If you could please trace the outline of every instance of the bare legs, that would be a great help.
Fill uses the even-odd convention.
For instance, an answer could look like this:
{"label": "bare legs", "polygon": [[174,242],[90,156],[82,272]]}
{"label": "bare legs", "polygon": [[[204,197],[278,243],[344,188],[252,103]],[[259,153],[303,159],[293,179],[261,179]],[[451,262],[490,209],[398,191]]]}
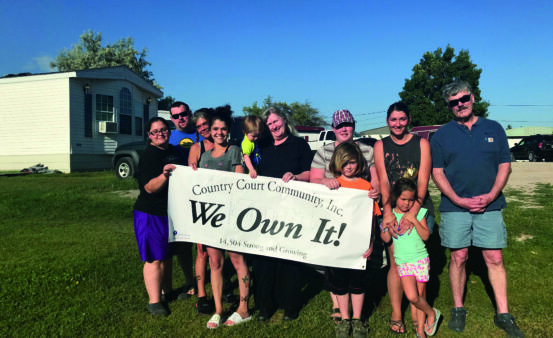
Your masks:
{"label": "bare legs", "polygon": [[229,251],[228,253],[232,263],[236,270],[239,284],[240,302],[237,312],[244,318],[249,317],[248,306],[249,295],[250,277],[249,270],[244,258],[242,254],[237,253]]}
{"label": "bare legs", "polygon": [[145,285],[149,298],[149,304],[159,303],[161,300],[161,294],[162,290],[167,293],[172,290],[171,283],[170,269],[164,268],[169,265],[170,260],[165,260],[161,261],[157,260],[152,262],[145,262],[143,270],[144,279]]}
{"label": "bare legs", "polygon": [[[353,313],[353,318],[360,319],[363,305],[364,298],[364,294],[351,294],[351,301]],[[346,294],[344,295],[335,295],[339,306],[342,319],[349,319],[349,304],[350,294]]]}
{"label": "bare legs", "polygon": [[[402,321],[401,304],[403,295],[403,291],[401,281],[397,270],[397,266],[395,262],[394,253],[394,249],[393,244],[388,247],[388,252],[390,259],[390,267],[388,273],[387,279],[387,283],[388,291],[392,308],[391,321]],[[400,331],[397,331],[402,333],[406,331],[403,327]],[[412,317],[415,314],[412,310]],[[398,326],[394,326],[395,329],[398,329]]]}
{"label": "bare legs", "polygon": [[433,309],[427,304],[425,297],[425,283],[417,282],[413,276],[406,276],[401,278],[401,283],[406,296],[412,305],[416,306],[416,310],[415,312],[418,323],[417,328],[417,333],[423,337],[425,336],[424,327],[425,322],[427,321],[429,326],[433,324],[436,318],[436,315]]}
{"label": "bare legs", "polygon": [[[508,313],[507,294],[507,282],[506,273],[503,262],[501,250],[489,250],[483,249],[482,254],[488,269],[488,274],[490,282],[494,291],[495,300],[497,305],[497,313]],[[450,271],[449,275],[455,307],[463,307],[463,297],[466,280],[466,262],[468,259],[468,248],[462,248],[451,252]]]}
{"label": "bare legs", "polygon": [[[211,282],[215,307],[215,313],[221,315],[222,311],[223,269],[224,259],[224,251],[216,248],[208,247],[207,250],[209,257],[211,272]],[[240,294],[240,304],[237,312],[244,318],[249,317],[248,306],[250,278],[248,268],[242,255],[240,254],[228,251],[230,258],[237,272]]]}
{"label": "bare legs", "polygon": [[483,250],[483,256],[488,268],[488,275],[493,289],[497,307],[497,313],[508,313],[507,296],[507,282],[506,271],[503,263],[501,250]]}
{"label": "bare legs", "polygon": [[197,255],[195,263],[196,280],[198,293],[198,298],[206,296],[205,286],[205,282],[206,268],[208,258],[205,252],[203,252],[201,245],[197,245]]}

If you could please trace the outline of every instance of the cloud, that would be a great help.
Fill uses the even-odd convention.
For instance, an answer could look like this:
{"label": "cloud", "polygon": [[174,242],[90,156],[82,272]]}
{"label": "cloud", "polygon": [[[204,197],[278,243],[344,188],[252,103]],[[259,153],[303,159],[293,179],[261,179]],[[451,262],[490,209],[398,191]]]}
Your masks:
{"label": "cloud", "polygon": [[52,57],[47,55],[41,55],[43,56],[39,56],[32,58],[32,60],[26,63],[24,67],[25,71],[36,72],[51,72],[56,70],[55,68],[51,68],[50,66],[50,62],[56,60]]}

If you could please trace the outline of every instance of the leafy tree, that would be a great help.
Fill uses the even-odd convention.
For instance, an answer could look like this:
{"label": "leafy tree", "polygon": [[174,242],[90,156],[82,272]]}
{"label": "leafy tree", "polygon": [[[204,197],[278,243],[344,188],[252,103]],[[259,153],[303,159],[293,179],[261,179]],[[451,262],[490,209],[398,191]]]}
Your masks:
{"label": "leafy tree", "polygon": [[452,114],[448,109],[442,97],[442,87],[456,80],[465,80],[471,85],[475,100],[473,111],[477,116],[486,117],[489,103],[482,100],[479,87],[479,79],[482,71],[471,61],[467,50],[461,50],[457,56],[454,49],[448,45],[444,52],[439,48],[433,52],[426,52],[418,64],[413,67],[413,73],[410,79],[406,79],[403,89],[399,94],[401,100],[408,105],[411,113],[411,126],[419,126],[443,124],[452,120]]}
{"label": "leafy tree", "polygon": [[263,105],[260,107],[256,101],[250,106],[243,107],[244,115],[254,115],[261,116],[264,111],[270,107],[274,107],[279,109],[287,115],[290,123],[296,126],[326,126],[330,125],[323,118],[318,110],[310,105],[307,101],[304,103],[294,102],[289,104],[285,102],[273,102],[271,96],[269,96],[263,100]]}
{"label": "leafy tree", "polygon": [[91,30],[80,35],[80,41],[69,50],[65,49],[58,54],[54,62],[49,63],[52,68],[56,68],[60,71],[68,71],[124,65],[128,67],[134,72],[146,80],[153,82],[153,73],[147,70],[146,67],[152,64],[146,60],[147,54],[147,49],[139,51],[134,48],[134,42],[132,37],[123,38],[113,44],[108,44],[102,47],[102,35]]}
{"label": "leafy tree", "polygon": [[167,96],[163,98],[158,100],[158,109],[161,110],[170,110],[171,105],[177,100],[171,96]]}
{"label": "leafy tree", "polygon": [[509,123],[506,128],[506,130],[508,130],[512,129],[512,127]]}

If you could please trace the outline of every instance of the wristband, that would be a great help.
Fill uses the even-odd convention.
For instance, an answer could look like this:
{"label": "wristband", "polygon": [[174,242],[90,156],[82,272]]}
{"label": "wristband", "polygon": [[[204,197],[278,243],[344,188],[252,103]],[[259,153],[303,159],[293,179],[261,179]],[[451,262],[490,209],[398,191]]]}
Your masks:
{"label": "wristband", "polygon": [[382,232],[386,232],[389,231],[388,227],[383,227],[381,223],[380,225],[380,228]]}

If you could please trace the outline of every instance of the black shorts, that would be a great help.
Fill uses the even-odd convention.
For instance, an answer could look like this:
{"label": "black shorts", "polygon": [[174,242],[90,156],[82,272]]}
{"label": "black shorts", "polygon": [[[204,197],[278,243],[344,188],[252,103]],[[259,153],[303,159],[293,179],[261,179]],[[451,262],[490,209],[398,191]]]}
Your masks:
{"label": "black shorts", "polygon": [[368,274],[367,270],[359,270],[342,268],[326,267],[325,270],[325,289],[337,295],[354,294],[361,294],[365,293],[365,287],[368,281]]}

